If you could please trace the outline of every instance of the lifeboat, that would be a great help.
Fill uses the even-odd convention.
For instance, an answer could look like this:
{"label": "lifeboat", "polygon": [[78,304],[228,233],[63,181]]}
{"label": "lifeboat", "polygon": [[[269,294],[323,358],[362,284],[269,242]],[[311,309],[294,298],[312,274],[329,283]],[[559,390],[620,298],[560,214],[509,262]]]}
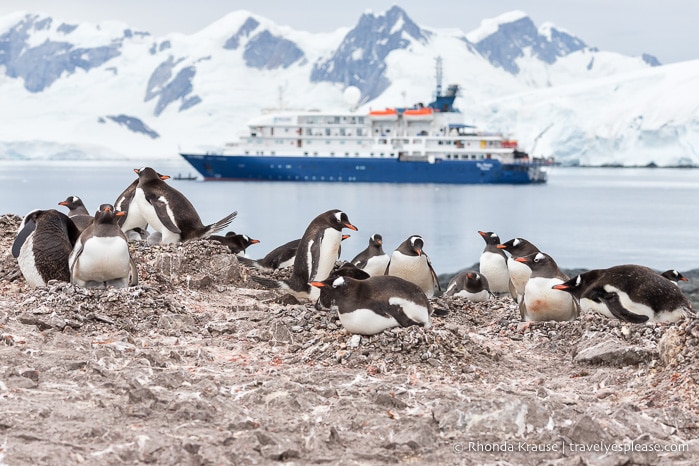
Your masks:
{"label": "lifeboat", "polygon": [[406,120],[433,120],[433,112],[432,108],[428,107],[422,107],[424,108],[408,109],[404,110],[403,115]]}
{"label": "lifeboat", "polygon": [[371,120],[381,120],[388,121],[397,120],[398,116],[398,111],[394,108],[387,108],[383,110],[373,110],[369,112],[369,116]]}

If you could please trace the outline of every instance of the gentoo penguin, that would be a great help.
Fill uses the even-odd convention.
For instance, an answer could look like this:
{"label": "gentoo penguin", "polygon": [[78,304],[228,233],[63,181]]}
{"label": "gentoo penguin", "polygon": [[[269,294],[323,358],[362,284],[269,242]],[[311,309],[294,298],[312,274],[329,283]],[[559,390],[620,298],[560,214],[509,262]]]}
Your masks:
{"label": "gentoo penguin", "polygon": [[83,287],[93,288],[111,285],[120,288],[137,284],[138,278],[136,267],[130,255],[127,238],[117,223],[117,217],[125,214],[121,211],[116,212],[113,206],[109,204],[103,204],[95,215],[93,224],[83,231],[77,241],[69,258],[69,264],[71,275],[71,281]]}
{"label": "gentoo penguin", "polygon": [[[258,260],[254,260],[244,257],[239,257],[239,262],[245,265],[259,269],[266,270],[272,270],[281,269],[292,266],[294,263],[297,250],[301,240],[300,238],[288,242],[272,250],[263,258]],[[342,242],[351,236],[342,234]],[[338,257],[339,259],[340,249],[338,249]]]}
{"label": "gentoo penguin", "polygon": [[382,246],[383,242],[382,235],[377,233],[370,236],[368,247],[353,258],[350,262],[366,272],[371,276],[376,276],[383,275],[389,262],[390,258],[383,250]]}
{"label": "gentoo penguin", "polygon": [[[332,279],[340,277],[348,277],[360,280],[370,278],[370,275],[366,272],[350,262],[336,262],[335,266],[327,279]],[[324,308],[330,308],[332,304],[332,296],[325,287],[320,287],[320,295],[317,304]]]}
{"label": "gentoo penguin", "polygon": [[680,281],[687,281],[689,280],[678,271],[674,269],[671,269],[661,273],[661,277],[662,276],[670,280],[678,286]]}
{"label": "gentoo penguin", "polygon": [[68,216],[78,228],[81,231],[91,224],[94,218],[88,211],[83,202],[78,196],[70,196],[65,200],[60,202],[57,204],[69,208]]}
{"label": "gentoo penguin", "polygon": [[473,302],[480,302],[487,301],[492,295],[489,286],[489,282],[486,276],[475,271],[462,271],[457,274],[450,280],[445,293],[446,296],[452,296],[463,297]]}
{"label": "gentoo penguin", "polygon": [[498,249],[504,250],[510,253],[507,263],[511,283],[510,290],[511,295],[514,300],[519,303],[524,292],[524,289],[532,270],[527,266],[515,260],[518,257],[526,256],[540,251],[536,246],[527,240],[522,238],[514,238],[502,244],[497,245]]}
{"label": "gentoo penguin", "polygon": [[79,230],[68,216],[54,209],[48,210],[35,210],[28,213],[21,222],[12,249],[12,254],[18,261],[19,268],[28,284],[32,287],[41,287],[46,285],[48,281],[54,279],[64,281],[70,281],[69,262],[69,256],[80,234]]}
{"label": "gentoo penguin", "polygon": [[357,231],[356,227],[350,223],[347,214],[340,210],[335,209],[320,214],[311,221],[304,233],[297,249],[291,276],[288,280],[275,280],[258,277],[253,277],[254,280],[266,287],[271,288],[288,290],[298,298],[306,298],[314,301],[318,299],[320,292],[318,288],[311,286],[308,282],[325,280],[332,270],[338,257],[343,228],[347,228]]}
{"label": "gentoo penguin", "polygon": [[341,324],[350,333],[365,335],[373,335],[391,327],[401,326],[422,325],[428,328],[430,324],[431,307],[428,299],[422,289],[418,286],[401,278],[392,276],[380,276],[372,277],[362,280],[342,276],[335,278],[330,278],[323,281],[312,281],[311,285],[325,290],[337,306]]}
{"label": "gentoo penguin", "polygon": [[423,238],[418,235],[412,235],[402,243],[395,249],[390,258],[389,263],[385,271],[385,275],[397,276],[416,284],[423,290],[428,297],[434,296],[434,291],[435,285],[441,293],[441,288],[437,276],[427,255],[423,250],[424,244]]}
{"label": "gentoo penguin", "polygon": [[499,236],[493,232],[478,231],[479,235],[483,238],[486,244],[481,254],[479,269],[480,273],[486,277],[492,293],[507,293],[510,289],[510,277],[507,264],[508,257],[503,250],[497,247],[501,242]]}
{"label": "gentoo penguin", "polygon": [[165,244],[194,239],[206,238],[227,226],[236,217],[237,212],[232,213],[215,223],[205,226],[190,201],[180,192],[163,181],[154,169],[147,167],[133,170],[139,175],[139,180],[134,193],[132,204],[136,204],[142,216],[151,227],[162,234],[162,243]]}
{"label": "gentoo penguin", "polygon": [[586,311],[595,311],[608,317],[634,323],[653,322],[673,322],[685,317],[694,315],[690,302],[677,286],[657,272],[645,266],[626,264],[603,269],[596,269],[585,272],[561,284],[555,286],[556,290],[566,291],[579,300],[581,308]]}
{"label": "gentoo penguin", "polygon": [[[146,239],[147,235],[141,234],[140,231],[147,232],[148,223],[140,212],[137,203],[132,203],[136,188],[139,182],[137,177],[118,197],[114,205],[116,211],[123,211],[126,215],[118,217],[118,223],[122,230],[126,233],[129,240],[137,240]],[[167,175],[162,175],[157,173],[158,177],[163,181],[171,178]],[[137,230],[138,236],[127,234],[131,230]]]}
{"label": "gentoo penguin", "polygon": [[260,241],[243,234],[237,234],[234,232],[227,232],[225,236],[216,235],[212,235],[208,237],[209,240],[218,241],[223,245],[228,247],[232,254],[240,255],[240,256],[244,255],[247,248],[253,244],[258,244]]}
{"label": "gentoo penguin", "polygon": [[254,260],[240,256],[239,261],[245,265],[261,269],[275,270],[285,268],[293,265],[298,247],[302,239],[297,239],[288,242],[272,250],[263,258],[258,260]]}
{"label": "gentoo penguin", "polygon": [[521,318],[525,321],[564,321],[573,320],[578,317],[580,309],[578,304],[569,293],[558,290],[555,286],[565,282],[569,279],[559,268],[551,256],[540,251],[526,256],[518,257],[515,260],[531,268],[531,275],[525,286],[523,298],[519,302]]}

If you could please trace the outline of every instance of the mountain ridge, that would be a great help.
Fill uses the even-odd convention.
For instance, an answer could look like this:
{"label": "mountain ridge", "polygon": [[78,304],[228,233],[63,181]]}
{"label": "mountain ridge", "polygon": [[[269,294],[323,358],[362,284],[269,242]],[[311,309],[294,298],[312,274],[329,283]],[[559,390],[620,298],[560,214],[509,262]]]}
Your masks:
{"label": "mountain ridge", "polygon": [[[88,147],[80,157],[95,158],[95,147],[106,145],[104,153],[123,153],[125,157],[176,156],[181,146],[213,151],[245,127],[245,122],[267,107],[344,109],[343,90],[352,85],[362,90],[359,111],[429,101],[434,87],[434,59],[443,57],[445,81],[458,83],[462,91],[455,105],[482,127],[514,134],[525,148],[534,146],[565,163],[605,163],[604,152],[619,146],[625,150],[621,164],[638,164],[634,152],[650,151],[655,164],[697,163],[694,115],[685,111],[681,122],[669,111],[667,124],[682,142],[666,146],[674,152],[662,155],[657,144],[669,142],[654,123],[652,132],[636,117],[658,113],[656,101],[632,116],[623,111],[629,104],[611,94],[606,106],[616,112],[623,122],[616,133],[599,138],[605,127],[619,126],[619,119],[611,121],[598,113],[584,111],[589,100],[599,100],[598,92],[610,94],[605,78],[628,75],[631,83],[645,80],[659,85],[650,70],[665,67],[653,56],[628,57],[588,46],[581,38],[548,22],[538,27],[523,11],[513,11],[485,21],[478,30],[465,34],[461,31],[423,28],[397,5],[381,13],[364,12],[354,26],[319,35],[297,31],[245,10],[234,11],[192,35],[172,33],[158,38],[119,22],[71,24],[35,13],[18,13],[0,18],[0,98],[9,103],[1,113],[12,137],[0,140],[0,158],[36,158],[29,147],[54,143],[63,152],[66,145]],[[569,124],[571,130],[544,130],[553,121]],[[699,71],[693,65],[684,70],[699,78]],[[546,114],[526,107],[547,108]],[[585,88],[591,95],[577,95]],[[562,98],[561,89],[570,89]]]}

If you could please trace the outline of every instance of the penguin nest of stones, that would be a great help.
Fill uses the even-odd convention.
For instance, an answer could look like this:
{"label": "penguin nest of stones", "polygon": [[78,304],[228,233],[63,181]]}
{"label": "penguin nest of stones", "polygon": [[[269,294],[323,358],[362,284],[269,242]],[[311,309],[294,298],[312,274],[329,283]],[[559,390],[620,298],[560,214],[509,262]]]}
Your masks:
{"label": "penguin nest of stones", "polygon": [[[205,240],[154,246],[142,241],[129,244],[139,270],[139,286],[121,289],[84,289],[69,283],[53,281],[46,287],[31,290],[24,282],[9,248],[22,218],[12,215],[0,216],[1,284],[5,288],[5,303],[17,302],[1,309],[10,317],[37,328],[90,333],[118,329],[128,333],[124,338],[147,334],[194,338],[209,342],[210,338],[225,337],[244,346],[247,351],[272,355],[284,364],[342,365],[371,373],[399,373],[409,370],[433,371],[467,378],[486,377],[490,371],[522,370],[516,355],[502,349],[501,339],[517,342],[524,349],[535,347],[570,355],[571,365],[597,343],[610,342],[634,354],[626,363],[651,363],[655,361],[689,370],[698,363],[699,324],[686,319],[676,324],[633,325],[588,313],[571,322],[541,322],[522,324],[516,304],[507,296],[480,303],[471,303],[462,298],[442,296],[433,300],[434,313],[430,329],[417,326],[390,329],[373,336],[352,335],[343,330],[335,309],[318,309],[313,303],[301,303],[283,293],[263,289],[250,278],[252,274],[278,278],[289,277],[289,269],[266,272],[244,268],[225,246]],[[588,362],[615,365],[618,361],[592,358]]]}

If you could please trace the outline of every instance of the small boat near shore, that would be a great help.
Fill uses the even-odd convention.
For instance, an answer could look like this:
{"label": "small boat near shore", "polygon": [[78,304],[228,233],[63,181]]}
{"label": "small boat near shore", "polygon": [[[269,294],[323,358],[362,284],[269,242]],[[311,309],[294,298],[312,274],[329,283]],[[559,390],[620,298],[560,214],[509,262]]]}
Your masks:
{"label": "small boat near shore", "polygon": [[453,106],[459,89],[454,83],[442,94],[438,68],[438,81],[435,100],[427,105],[418,104],[411,108],[386,108],[362,114],[350,111],[330,113],[314,111],[268,113],[249,122],[249,133],[239,141],[227,144],[220,152],[199,154],[187,152],[179,154],[207,180],[318,182],[436,183],[453,184],[529,184],[546,182],[549,160],[532,158],[526,152],[519,150],[517,141],[505,137],[502,133],[483,131],[464,123],[462,113]]}

